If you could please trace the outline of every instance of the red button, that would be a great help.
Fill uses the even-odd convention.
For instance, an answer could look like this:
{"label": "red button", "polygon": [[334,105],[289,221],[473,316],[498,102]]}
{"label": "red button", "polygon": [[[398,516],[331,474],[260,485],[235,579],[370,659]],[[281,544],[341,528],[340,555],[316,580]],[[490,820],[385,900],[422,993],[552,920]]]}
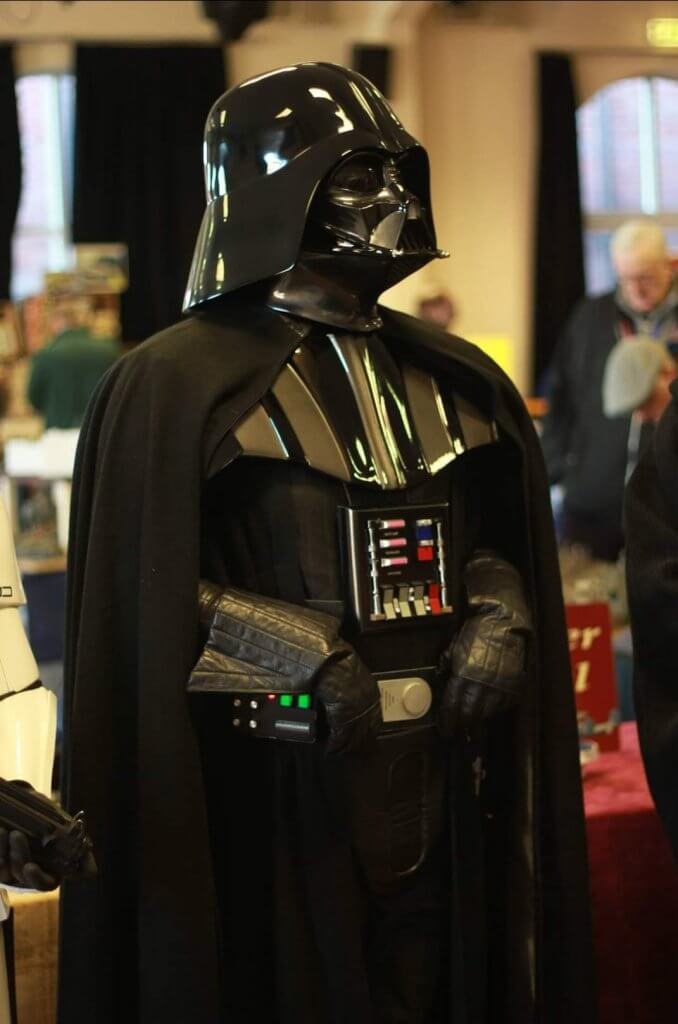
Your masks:
{"label": "red button", "polygon": [[432,614],[441,614],[440,591],[440,585],[437,583],[430,583],[428,592],[430,605]]}
{"label": "red button", "polygon": [[418,561],[433,561],[434,552],[432,547],[425,547],[419,546],[417,550],[417,555]]}

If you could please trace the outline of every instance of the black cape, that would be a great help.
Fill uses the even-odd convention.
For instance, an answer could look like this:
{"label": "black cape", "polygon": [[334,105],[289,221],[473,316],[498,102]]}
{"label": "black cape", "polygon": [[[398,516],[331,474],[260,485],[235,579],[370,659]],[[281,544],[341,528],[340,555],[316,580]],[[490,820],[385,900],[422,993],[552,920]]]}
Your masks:
{"label": "black cape", "polygon": [[[67,604],[65,799],[70,810],[87,808],[100,872],[95,885],[66,884],[62,894],[59,1024],[171,1024],[236,1022],[221,1009],[213,879],[200,755],[184,689],[197,651],[197,586],[200,569],[200,501],[210,457],[228,429],[265,394],[299,339],[287,318],[231,303],[217,312],[189,318],[149,340],[117,364],[100,385],[83,424],[74,479]],[[479,876],[475,853],[465,848],[465,828],[455,831],[456,908],[450,979],[453,1024],[585,1023],[593,1019],[594,994],[577,733],[559,577],[547,487],[539,444],[521,398],[501,371],[473,346],[412,318],[384,309],[382,339],[395,352],[452,378],[493,416],[517,460],[513,478],[517,562],[529,589],[537,627],[529,697],[499,753],[507,811],[496,819],[482,894],[462,880]],[[326,876],[311,903],[323,915],[318,934],[348,912]],[[295,1024],[320,1024],[322,1018],[305,1009],[302,989]]]}
{"label": "black cape", "polygon": [[678,441],[678,384],[672,386],[673,397],[654,433],[652,442],[640,460],[628,485],[625,504],[625,524],[628,594],[634,649],[634,696],[641,748],[651,791],[677,857],[678,853]]}

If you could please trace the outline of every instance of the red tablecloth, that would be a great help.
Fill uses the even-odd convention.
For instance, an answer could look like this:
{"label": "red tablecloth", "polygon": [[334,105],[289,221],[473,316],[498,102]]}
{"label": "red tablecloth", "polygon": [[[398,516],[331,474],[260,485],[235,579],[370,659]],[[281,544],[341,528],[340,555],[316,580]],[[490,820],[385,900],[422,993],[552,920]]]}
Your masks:
{"label": "red tablecloth", "polygon": [[621,750],[603,755],[584,769],[584,794],[587,824],[594,931],[599,989],[600,1024],[671,1024],[678,1021],[678,871],[647,787],[633,722],[621,726]]}

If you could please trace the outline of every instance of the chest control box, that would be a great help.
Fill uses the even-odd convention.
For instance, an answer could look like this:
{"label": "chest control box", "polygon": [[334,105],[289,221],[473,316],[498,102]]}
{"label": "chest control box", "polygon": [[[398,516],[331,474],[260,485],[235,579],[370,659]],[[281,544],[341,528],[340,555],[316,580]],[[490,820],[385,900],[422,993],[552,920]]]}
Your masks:
{"label": "chest control box", "polygon": [[377,626],[400,623],[452,614],[449,591],[449,550],[450,540],[449,505],[439,504],[392,509],[342,509],[346,525],[346,546],[352,608],[361,628],[366,631]]}
{"label": "chest control box", "polygon": [[316,739],[317,712],[313,709],[310,694],[284,694],[248,691],[235,694],[229,696],[231,726],[233,730],[252,738],[283,739],[311,743]]}

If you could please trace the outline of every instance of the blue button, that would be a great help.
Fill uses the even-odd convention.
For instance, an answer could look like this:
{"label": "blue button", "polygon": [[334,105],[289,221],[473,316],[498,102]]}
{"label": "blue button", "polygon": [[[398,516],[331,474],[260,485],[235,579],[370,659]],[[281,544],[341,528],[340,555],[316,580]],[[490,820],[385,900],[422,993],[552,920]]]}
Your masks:
{"label": "blue button", "polygon": [[434,533],[433,526],[417,526],[416,531],[416,537],[418,541],[425,540],[429,540],[434,538]]}

